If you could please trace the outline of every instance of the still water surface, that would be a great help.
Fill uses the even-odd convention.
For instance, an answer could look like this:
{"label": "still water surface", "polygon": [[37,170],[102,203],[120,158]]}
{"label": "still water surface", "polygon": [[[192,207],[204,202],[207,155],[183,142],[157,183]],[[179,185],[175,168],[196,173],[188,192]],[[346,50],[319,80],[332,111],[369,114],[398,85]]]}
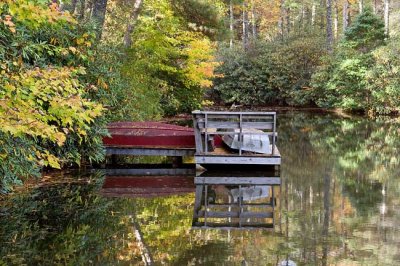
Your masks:
{"label": "still water surface", "polygon": [[400,126],[395,120],[372,121],[361,118],[338,118],[332,115],[319,115],[303,113],[290,113],[278,115],[279,148],[282,155],[281,180],[280,192],[276,193],[275,224],[273,229],[238,230],[192,229],[193,209],[196,197],[193,189],[185,183],[182,190],[171,191],[162,197],[153,196],[134,198],[127,196],[118,198],[106,197],[100,193],[104,180],[104,173],[100,172],[46,176],[47,181],[0,202],[0,265],[44,265],[64,264],[71,265],[146,265],[142,258],[145,253],[155,265],[277,265],[288,259],[299,265],[400,265],[400,166],[399,162]]}

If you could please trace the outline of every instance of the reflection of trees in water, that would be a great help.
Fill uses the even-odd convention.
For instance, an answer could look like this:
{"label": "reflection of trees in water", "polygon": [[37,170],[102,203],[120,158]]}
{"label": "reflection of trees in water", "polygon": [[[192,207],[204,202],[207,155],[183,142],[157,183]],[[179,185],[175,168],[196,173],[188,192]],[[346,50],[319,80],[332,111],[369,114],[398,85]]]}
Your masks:
{"label": "reflection of trees in water", "polygon": [[[376,251],[386,249],[390,244],[385,244],[383,248],[379,244],[384,238],[382,228],[382,217],[377,206],[382,204],[382,182],[388,182],[392,185],[398,183],[399,169],[399,163],[397,156],[400,144],[398,133],[400,128],[398,123],[376,122],[360,119],[338,119],[332,116],[319,116],[303,114],[284,117],[279,117],[279,130],[280,138],[279,147],[283,157],[282,176],[287,177],[290,199],[287,214],[290,218],[291,242],[299,248],[292,252],[304,262],[321,262],[321,255],[324,259],[324,242],[319,236],[324,236],[324,227],[327,223],[324,217],[329,217],[330,228],[327,239],[330,252],[327,252],[327,261],[339,261],[345,258],[355,258],[359,249],[363,249],[367,242],[373,250],[370,261],[393,261],[399,251],[390,252],[391,256],[384,256]],[[323,189],[324,173],[327,166],[332,172],[332,182],[329,190],[332,195],[330,205],[331,209],[327,216],[326,196],[327,191]],[[386,200],[399,204],[395,199],[400,193],[400,187],[393,187]],[[361,231],[361,235],[351,237],[354,230]],[[364,238],[369,234],[373,236],[371,241]],[[363,226],[371,223],[375,226]],[[390,228],[391,232],[395,232],[395,228]],[[363,260],[361,255],[357,260]],[[355,243],[362,244],[358,247]],[[297,153],[303,150],[309,151]]]}
{"label": "reflection of trees in water", "polygon": [[[0,206],[0,259],[9,264],[50,264],[54,263],[85,264],[90,260],[107,264],[130,262],[134,264],[140,263],[141,259],[128,215],[136,214],[136,221],[146,244],[156,263],[182,265],[193,261],[220,264],[232,262],[237,264],[245,260],[250,265],[274,265],[288,258],[301,265],[320,264],[325,254],[326,264],[344,263],[357,261],[363,264],[396,265],[395,261],[400,260],[399,243],[400,214],[398,210],[400,194],[398,152],[400,147],[399,127],[396,123],[372,122],[362,119],[338,119],[330,115],[293,114],[279,117],[279,148],[283,156],[282,173],[282,192],[278,197],[280,217],[275,232],[247,231],[191,230],[194,194],[156,198],[128,199],[104,199],[96,194],[102,179],[96,177],[50,185],[16,195]],[[329,169],[329,179],[324,179]]]}
{"label": "reflection of trees in water", "polygon": [[95,263],[100,261],[105,264],[115,262],[119,260],[128,260],[134,263],[140,261],[140,255],[137,250],[134,237],[130,237],[131,227],[128,217],[113,212],[114,209],[119,209],[126,204],[126,200],[106,200],[97,194],[102,182],[102,178],[98,176],[92,176],[83,179],[61,180],[38,187],[11,197],[4,204],[0,214],[0,239],[1,247],[0,256],[6,264],[15,265],[25,264],[32,265],[49,265],[56,264],[83,265],[91,261]]}

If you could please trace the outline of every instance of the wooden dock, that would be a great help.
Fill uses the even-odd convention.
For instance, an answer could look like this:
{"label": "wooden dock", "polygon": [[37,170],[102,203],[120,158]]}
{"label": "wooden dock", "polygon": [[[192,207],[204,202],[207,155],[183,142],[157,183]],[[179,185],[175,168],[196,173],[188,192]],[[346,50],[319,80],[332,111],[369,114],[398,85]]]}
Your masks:
{"label": "wooden dock", "polygon": [[[193,118],[194,128],[173,125],[157,122],[116,122],[108,125],[110,136],[103,139],[107,155],[115,159],[116,155],[149,156],[169,156],[174,157],[174,164],[179,165],[182,161],[183,156],[195,156],[195,163],[207,167],[230,164],[231,165],[263,166],[268,165],[277,166],[281,165],[281,156],[276,145],[277,134],[276,129],[276,112],[227,112],[193,111]],[[243,150],[243,140],[246,135],[268,136],[271,153],[263,153],[251,152]],[[239,149],[234,151],[223,144],[222,139],[225,135],[237,136],[239,143]]]}
{"label": "wooden dock", "polygon": [[[196,148],[195,159],[196,163],[206,166],[209,165],[223,165],[227,164],[240,165],[268,165],[279,166],[281,163],[281,156],[276,145],[276,139],[277,135],[276,128],[276,112],[224,112],[202,111],[193,111],[193,117]],[[271,153],[267,154],[248,152],[242,151],[243,143],[243,136],[256,134],[248,129],[259,131],[258,135],[266,135],[270,140],[271,145],[270,147]],[[214,143],[224,135],[238,135],[239,145],[239,151],[232,150],[223,145],[219,146]]]}

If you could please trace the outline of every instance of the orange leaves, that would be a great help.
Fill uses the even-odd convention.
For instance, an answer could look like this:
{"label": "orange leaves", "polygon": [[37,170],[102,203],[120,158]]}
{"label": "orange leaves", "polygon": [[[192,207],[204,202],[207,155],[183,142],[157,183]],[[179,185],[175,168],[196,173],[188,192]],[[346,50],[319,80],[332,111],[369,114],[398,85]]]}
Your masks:
{"label": "orange leaves", "polygon": [[205,38],[201,39],[195,39],[191,40],[188,46],[185,50],[187,56],[186,75],[190,81],[203,87],[209,87],[213,85],[211,80],[214,76],[214,68],[220,64],[214,61],[214,55],[213,57],[214,48],[211,42]]}

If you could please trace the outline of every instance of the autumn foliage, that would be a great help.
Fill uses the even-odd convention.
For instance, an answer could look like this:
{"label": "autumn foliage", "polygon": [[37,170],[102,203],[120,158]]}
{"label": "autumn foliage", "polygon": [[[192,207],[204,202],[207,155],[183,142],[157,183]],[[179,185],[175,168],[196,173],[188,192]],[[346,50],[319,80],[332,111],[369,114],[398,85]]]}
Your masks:
{"label": "autumn foliage", "polygon": [[[84,144],[87,139],[99,138],[99,136],[93,135],[91,129],[97,118],[99,118],[104,110],[101,104],[92,101],[85,96],[96,87],[82,81],[82,76],[86,74],[84,66],[90,59],[90,34],[80,31],[74,18],[67,13],[61,13],[55,5],[44,5],[31,1],[8,1],[0,4],[1,17],[0,32],[0,65],[1,69],[0,88],[0,162],[1,188],[3,192],[9,190],[11,185],[21,179],[36,173],[44,166],[59,168],[70,162],[80,163],[81,158],[80,154],[74,151]],[[12,143],[24,143],[18,147],[12,145]],[[15,160],[27,162],[11,163]],[[63,150],[63,156],[59,153]]]}

